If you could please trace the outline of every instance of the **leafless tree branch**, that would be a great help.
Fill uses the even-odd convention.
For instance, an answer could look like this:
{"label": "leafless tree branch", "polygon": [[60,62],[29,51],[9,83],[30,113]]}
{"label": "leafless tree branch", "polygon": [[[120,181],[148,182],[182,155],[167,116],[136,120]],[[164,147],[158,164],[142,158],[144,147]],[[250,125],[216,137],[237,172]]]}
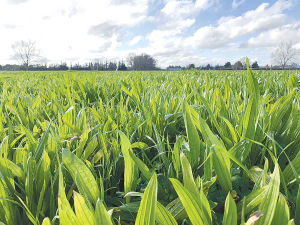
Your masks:
{"label": "leafless tree branch", "polygon": [[38,60],[41,56],[41,50],[37,48],[35,42],[34,42],[30,40],[26,41],[23,40],[15,42],[12,46],[11,46],[14,53],[12,58],[19,61],[26,66],[26,70],[28,70],[29,65]]}
{"label": "leafless tree branch", "polygon": [[273,52],[271,56],[272,60],[275,64],[280,65],[282,68],[283,69],[289,64],[287,63],[293,64],[296,62],[292,62],[298,58],[296,57],[300,54],[299,50],[295,49],[292,44],[292,41],[288,41],[290,42],[281,42],[278,48]]}

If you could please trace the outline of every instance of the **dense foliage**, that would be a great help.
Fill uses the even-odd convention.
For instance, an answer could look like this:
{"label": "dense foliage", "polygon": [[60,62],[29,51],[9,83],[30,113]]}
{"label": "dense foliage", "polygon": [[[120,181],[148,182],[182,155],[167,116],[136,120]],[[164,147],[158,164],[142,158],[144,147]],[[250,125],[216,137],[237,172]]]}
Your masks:
{"label": "dense foliage", "polygon": [[249,218],[257,224],[300,224],[300,194],[299,190],[300,158],[300,136],[299,73],[291,71],[265,71],[255,72],[249,71],[227,71],[139,72],[36,72],[0,73],[0,221],[5,225],[24,224],[163,224],[244,224]]}

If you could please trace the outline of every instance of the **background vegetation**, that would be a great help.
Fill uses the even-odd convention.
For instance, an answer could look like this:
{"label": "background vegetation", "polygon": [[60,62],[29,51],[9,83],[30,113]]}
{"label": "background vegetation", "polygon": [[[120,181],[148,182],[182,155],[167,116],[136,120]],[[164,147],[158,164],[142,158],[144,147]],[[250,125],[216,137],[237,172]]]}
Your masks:
{"label": "background vegetation", "polygon": [[228,71],[140,72],[31,72],[1,73],[0,84],[0,141],[0,224],[162,224],[243,224],[250,218],[247,224],[257,220],[256,224],[300,224],[300,207],[299,176],[300,170],[299,73],[291,71],[262,71],[253,73],[248,67],[248,71]]}

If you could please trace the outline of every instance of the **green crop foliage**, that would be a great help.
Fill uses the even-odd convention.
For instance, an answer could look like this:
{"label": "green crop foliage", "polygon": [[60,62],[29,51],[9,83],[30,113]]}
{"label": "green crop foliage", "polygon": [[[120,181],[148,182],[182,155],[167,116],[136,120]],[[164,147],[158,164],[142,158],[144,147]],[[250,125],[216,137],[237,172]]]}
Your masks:
{"label": "green crop foliage", "polygon": [[265,71],[253,72],[249,67],[247,71],[202,71],[196,70],[177,72],[154,71],[148,72],[0,72],[0,224],[11,225],[101,224],[130,225],[159,224],[163,225],[234,224],[260,224],[265,225],[300,224],[300,152],[300,99],[299,88],[300,74],[296,71]]}

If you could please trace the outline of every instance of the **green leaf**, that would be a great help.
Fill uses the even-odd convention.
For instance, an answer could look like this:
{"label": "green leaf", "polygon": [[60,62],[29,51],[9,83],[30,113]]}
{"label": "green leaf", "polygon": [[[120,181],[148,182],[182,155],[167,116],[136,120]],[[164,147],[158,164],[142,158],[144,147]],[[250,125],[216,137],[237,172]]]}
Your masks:
{"label": "green leaf", "polygon": [[[2,173],[6,174],[5,176],[8,177],[9,175],[7,174],[6,173],[10,172],[8,171],[12,172],[12,174],[22,180],[23,183],[25,180],[25,174],[23,170],[17,165],[13,162],[7,159],[0,159],[0,169]],[[13,183],[12,184],[13,186]]]}
{"label": "green leaf", "polygon": [[109,215],[105,207],[100,199],[99,198],[96,204],[95,215],[96,225],[113,225],[113,224]]}
{"label": "green leaf", "polygon": [[[130,152],[132,152],[131,147],[130,141],[122,131],[119,131],[119,134],[121,138],[121,147],[122,153],[124,157],[125,166],[124,171],[124,192],[125,196],[128,192],[133,191],[135,191],[135,185],[137,172],[137,168],[134,161],[132,159],[130,155]],[[129,203],[130,201],[130,196],[126,197],[126,203]]]}
{"label": "green leaf", "polygon": [[[85,192],[81,194],[85,194],[88,199],[95,204],[96,204],[98,198],[100,198],[100,193],[98,185],[93,175],[86,165],[85,165],[81,159],[80,159],[74,154],[68,150],[67,149],[63,149],[62,154],[62,159],[67,168],[80,191]],[[76,179],[76,176],[78,176],[78,179]]]}
{"label": "green leaf", "polygon": [[203,136],[206,143],[207,143],[209,148],[213,145],[218,145],[220,147],[224,147],[224,146],[212,132],[211,130],[205,121],[200,116],[199,119],[199,123],[196,123],[196,125],[201,132],[201,133]]}
{"label": "green leaf", "polygon": [[152,176],[152,175],[148,168],[144,163],[143,161],[136,157],[132,151],[129,151],[129,154],[132,159],[135,163],[143,175],[147,180],[150,180]]}
{"label": "green leaf", "polygon": [[203,189],[201,187],[201,191],[199,192],[195,182],[193,176],[192,170],[188,160],[185,156],[183,152],[181,152],[180,156],[182,167],[183,178],[184,186],[194,197],[199,205],[204,216],[205,220],[211,222],[212,218],[211,214],[210,209],[209,203],[207,199],[203,193]]}
{"label": "green leaf", "polygon": [[288,224],[289,218],[290,220],[290,215],[289,208],[285,200],[282,196],[279,196],[275,211],[273,219],[271,224],[274,225]]}
{"label": "green leaf", "polygon": [[200,154],[200,140],[199,135],[195,127],[194,122],[192,119],[190,111],[190,107],[185,100],[183,103],[183,111],[185,126],[187,134],[190,151],[189,158],[191,162],[192,166],[193,165],[199,160]]}
{"label": "green leaf", "polygon": [[276,163],[273,174],[271,175],[271,179],[266,193],[263,200],[259,206],[258,210],[262,212],[263,213],[263,217],[258,220],[257,225],[267,225],[271,224],[273,216],[274,216],[276,205],[279,192],[280,184],[280,174],[278,166],[278,164]]}
{"label": "green leaf", "polygon": [[80,222],[73,211],[66,197],[63,181],[63,176],[60,168],[59,170],[59,195],[57,199],[58,201],[58,209],[60,224],[63,225],[78,225],[82,224]]}
{"label": "green leaf", "polygon": [[74,198],[74,206],[76,215],[78,219],[79,221],[80,219],[81,224],[87,224],[94,225],[95,223],[95,218],[93,210],[90,209],[86,203],[84,198],[78,193],[74,191],[73,190]]}
{"label": "green leaf", "polygon": [[291,219],[288,223],[287,225],[295,225],[294,219]]}
{"label": "green leaf", "polygon": [[235,130],[233,126],[230,122],[230,121],[223,117],[220,117],[226,124],[229,129],[229,130],[231,134],[232,138],[236,144],[238,141],[237,136]]}
{"label": "green leaf", "polygon": [[51,125],[52,121],[51,120],[43,134],[42,138],[41,139],[38,144],[37,148],[34,153],[34,159],[38,162],[41,157],[43,153],[45,147],[47,143],[48,138]]}
{"label": "green leaf", "polygon": [[131,147],[132,148],[136,148],[147,149],[149,147],[146,143],[142,142],[136,142],[132,144]]}
{"label": "green leaf", "polygon": [[168,168],[170,163],[167,156],[166,155],[165,148],[164,144],[163,144],[160,136],[154,123],[152,124],[155,135],[157,143],[157,149],[160,156],[164,164],[165,168]]}
{"label": "green leaf", "polygon": [[[262,202],[267,191],[268,187],[269,186],[265,186],[261,188],[260,188],[246,196],[245,198],[245,202],[244,213],[247,214],[250,212]],[[237,205],[238,216],[240,216],[241,213],[243,208],[243,201],[240,201]]]}
{"label": "green leaf", "polygon": [[199,197],[198,199],[194,197],[194,195],[189,192],[179,181],[173,178],[169,178],[172,183],[187,213],[189,218],[193,224],[200,224],[198,225],[207,224],[212,224],[212,223],[203,210],[203,205],[201,204],[201,200]]}
{"label": "green leaf", "polygon": [[180,157],[182,166],[183,180],[184,186],[195,198],[199,198],[199,192],[195,183],[193,176],[192,170],[190,164],[188,160],[183,152],[181,152]]}
{"label": "green leaf", "polygon": [[87,159],[88,159],[88,158],[94,151],[98,145],[97,138],[95,135],[89,143],[84,152],[84,158]]}
{"label": "green leaf", "polygon": [[232,190],[232,184],[230,172],[230,161],[228,164],[229,159],[226,155],[222,154],[222,150],[217,146],[212,145],[212,154],[213,168],[215,169],[217,176],[218,179],[223,190],[227,192]]}
{"label": "green leaf", "polygon": [[297,195],[296,204],[296,211],[295,220],[295,224],[298,225],[300,224],[300,186],[299,186]]}
{"label": "green leaf", "polygon": [[172,215],[162,204],[157,201],[156,216],[156,221],[161,225],[178,225],[178,224],[175,219]]}
{"label": "green leaf", "polygon": [[230,194],[229,192],[228,194],[225,203],[224,214],[223,221],[223,225],[237,225],[237,208],[235,203],[233,199]]}
{"label": "green leaf", "polygon": [[157,192],[158,188],[157,177],[156,173],[153,173],[152,177],[149,182],[147,186],[143,195],[141,203],[138,212],[135,224],[138,225],[155,225],[156,214],[157,198]]}
{"label": "green leaf", "polygon": [[[143,163],[143,161],[136,157],[132,151],[129,151],[130,156],[135,163],[138,168],[146,179],[147,179],[149,182],[152,176],[152,175],[150,171],[147,166]],[[164,190],[160,184],[158,184],[158,195],[162,198],[164,198],[165,194],[166,194]],[[128,194],[127,196],[129,196]]]}
{"label": "green leaf", "polygon": [[182,145],[183,139],[181,135],[180,137],[178,137],[174,146],[174,149],[172,153],[172,162],[177,175],[177,179],[181,170],[180,155],[180,148]]}
{"label": "green leaf", "polygon": [[5,199],[10,199],[10,197],[7,190],[6,191],[4,183],[1,177],[0,179],[0,220],[8,224],[16,224],[16,213],[14,205],[9,201]]}
{"label": "green leaf", "polygon": [[51,222],[49,218],[48,217],[44,219],[42,223],[42,225],[51,225]]}
{"label": "green leaf", "polygon": [[283,172],[283,176],[287,184],[291,182],[295,179],[297,179],[297,177],[295,177],[295,172],[298,177],[299,177],[300,171],[300,152],[298,152],[296,156],[292,161],[292,162],[287,165]]}

